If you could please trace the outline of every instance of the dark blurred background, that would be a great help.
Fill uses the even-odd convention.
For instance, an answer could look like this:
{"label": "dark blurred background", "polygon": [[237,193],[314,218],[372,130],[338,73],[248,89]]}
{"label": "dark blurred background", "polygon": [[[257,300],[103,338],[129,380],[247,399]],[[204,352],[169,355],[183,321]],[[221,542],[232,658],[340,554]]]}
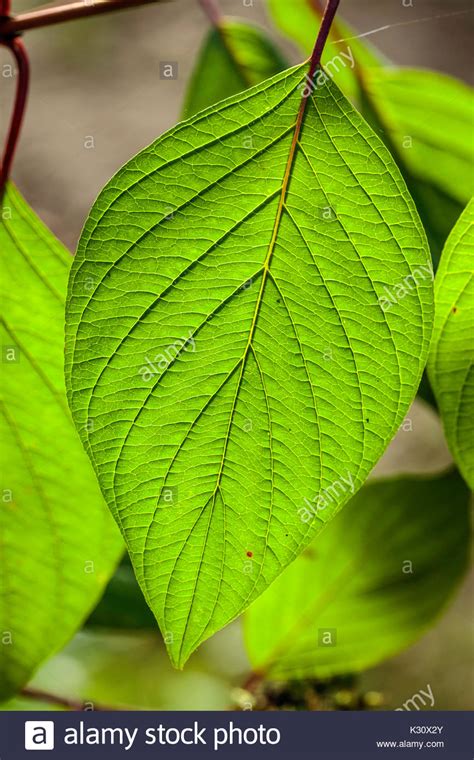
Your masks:
{"label": "dark blurred background", "polygon": [[[87,212],[101,188],[124,162],[176,122],[195,57],[209,25],[195,0],[171,0],[165,3],[30,32],[26,36],[32,70],[31,92],[26,121],[14,166],[13,178],[34,209],[69,248],[74,249]],[[247,665],[238,624],[232,625],[205,644],[181,674],[172,670],[156,633],[117,634],[81,632],[63,653],[52,659],[35,678],[34,685],[68,696],[157,709],[224,709],[229,705],[231,689],[242,681]],[[361,33],[388,26],[368,37],[394,64],[432,68],[472,82],[473,2],[467,0],[341,0],[340,14]],[[362,687],[382,691],[388,706],[397,707],[429,683],[435,697],[435,709],[469,709],[474,707],[472,654],[474,641],[473,582],[468,580],[442,620],[410,650],[362,676]],[[438,420],[428,408],[417,402],[409,413],[412,428],[399,434],[375,472],[436,470],[450,462]],[[262,24],[283,48],[292,64],[301,59],[300,53],[273,30],[262,0],[219,0],[223,12]],[[7,76],[10,60],[6,51],[0,49],[0,136],[5,134],[15,81]],[[159,78],[160,62],[178,62],[178,79],[164,81]],[[15,13],[41,4],[19,0],[12,5]],[[32,707],[31,703],[14,701],[13,707]]]}

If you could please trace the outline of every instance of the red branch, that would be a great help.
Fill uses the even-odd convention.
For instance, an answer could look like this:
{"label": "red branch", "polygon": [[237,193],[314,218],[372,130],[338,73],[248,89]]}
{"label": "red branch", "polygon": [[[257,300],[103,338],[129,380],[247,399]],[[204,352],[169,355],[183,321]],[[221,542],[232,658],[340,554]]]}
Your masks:
{"label": "red branch", "polygon": [[88,705],[91,705],[91,711],[109,711],[132,710],[135,709],[127,706],[114,706],[99,704],[94,701],[90,700],[81,701],[79,700],[61,696],[38,689],[30,687],[26,687],[19,693],[22,697],[52,704],[74,711],[89,711]]}
{"label": "red branch", "polygon": [[0,0],[0,19],[3,18],[8,18],[10,17],[11,7],[11,0]]}
{"label": "red branch", "polygon": [[315,73],[320,63],[323,50],[331,29],[332,24],[340,2],[340,0],[328,0],[324,12],[319,32],[310,62],[310,70],[308,74],[309,78],[311,79]]}
{"label": "red branch", "polygon": [[[23,120],[27,98],[29,85],[29,62],[27,52],[21,39],[14,37],[12,39],[0,40],[0,44],[10,49],[15,59],[17,67],[17,83],[14,103],[11,120],[0,167],[0,201],[1,201],[9,175]],[[2,10],[10,5],[8,1],[2,4]]]}
{"label": "red branch", "polygon": [[0,38],[8,37],[30,29],[39,28],[76,19],[88,17],[122,9],[128,9],[166,1],[164,0],[95,0],[91,3],[80,0],[76,2],[72,2],[60,5],[41,8],[21,14],[11,18],[0,20]]}
{"label": "red branch", "polygon": [[42,8],[11,17],[11,0],[0,0],[0,44],[8,48],[12,53],[16,61],[18,78],[12,115],[0,168],[0,203],[3,196],[6,183],[9,177],[12,163],[19,136],[24,114],[28,92],[29,80],[29,63],[26,50],[18,35],[24,31],[121,9],[131,8],[166,1],[164,0],[96,0],[90,3],[82,1]]}
{"label": "red branch", "polygon": [[216,0],[198,0],[199,3],[202,9],[208,18],[211,24],[217,28],[220,26],[223,17],[219,7],[215,1]]}

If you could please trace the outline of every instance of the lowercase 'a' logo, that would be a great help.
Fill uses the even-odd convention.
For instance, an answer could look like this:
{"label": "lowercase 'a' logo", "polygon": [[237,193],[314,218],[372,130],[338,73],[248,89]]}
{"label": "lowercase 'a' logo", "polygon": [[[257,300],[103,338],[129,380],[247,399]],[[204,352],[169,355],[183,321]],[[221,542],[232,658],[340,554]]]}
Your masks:
{"label": "lowercase 'a' logo", "polygon": [[25,750],[54,750],[54,721],[25,721]]}

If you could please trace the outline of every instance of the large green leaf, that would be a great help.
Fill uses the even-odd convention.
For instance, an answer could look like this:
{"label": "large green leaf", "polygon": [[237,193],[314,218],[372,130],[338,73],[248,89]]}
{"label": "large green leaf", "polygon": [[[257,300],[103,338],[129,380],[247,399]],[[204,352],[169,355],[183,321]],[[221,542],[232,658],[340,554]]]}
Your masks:
{"label": "large green leaf", "polygon": [[474,489],[474,228],[474,200],[471,200],[455,226],[445,246],[435,281],[435,324],[428,367],[429,375],[443,421],[448,444],[455,460],[470,487]]}
{"label": "large green leaf", "polygon": [[0,218],[0,253],[2,276],[2,506],[0,517],[0,697],[4,698],[24,684],[42,661],[65,644],[74,633],[95,603],[114,568],[123,544],[104,503],[92,469],[73,426],[66,400],[63,371],[63,328],[65,295],[71,256],[32,212],[16,190],[10,186],[7,190]]}
{"label": "large green leaf", "polygon": [[[432,282],[427,244],[411,198],[387,150],[332,82],[321,87],[300,106],[307,68],[301,65],[203,112],[167,133],[124,166],[101,193],[85,226],[71,274],[67,310],[66,370],[70,405],[107,500],[125,536],[137,577],[165,635],[172,661],[181,666],[198,644],[241,612],[280,573],[361,484],[398,427],[414,395],[426,358],[431,330]],[[299,507],[329,490],[332,502],[308,524],[300,520]]]}
{"label": "large green leaf", "polygon": [[333,676],[363,670],[396,653],[408,645],[426,629],[443,608],[466,569],[469,543],[469,494],[458,474],[454,472],[434,479],[405,478],[377,482],[364,486],[332,523],[249,609],[245,617],[245,633],[247,649],[253,668],[266,677],[300,678]]}
{"label": "large green leaf", "polygon": [[261,82],[286,68],[287,63],[268,37],[259,27],[240,21],[224,18],[217,27],[210,30],[201,50],[188,86],[183,109],[183,116],[189,117],[215,103]]}

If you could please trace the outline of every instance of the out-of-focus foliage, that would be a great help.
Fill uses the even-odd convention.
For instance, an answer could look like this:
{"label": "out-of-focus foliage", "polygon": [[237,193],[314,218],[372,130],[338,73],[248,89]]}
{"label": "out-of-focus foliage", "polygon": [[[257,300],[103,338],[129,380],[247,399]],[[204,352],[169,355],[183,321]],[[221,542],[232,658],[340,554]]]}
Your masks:
{"label": "out-of-focus foliage", "polygon": [[231,19],[223,19],[218,26],[211,28],[198,56],[186,93],[183,109],[183,117],[187,118],[215,103],[259,83],[285,69],[288,65],[279,51],[264,32],[259,27],[243,22]]}
{"label": "out-of-focus foliage", "polygon": [[267,677],[290,678],[326,677],[358,671],[374,665],[404,648],[425,631],[445,605],[466,569],[469,545],[469,493],[458,474],[453,472],[435,479],[404,478],[375,482],[363,487],[326,529],[247,611],[245,625],[247,649],[254,669]]}
{"label": "out-of-focus foliage", "polygon": [[435,283],[435,324],[429,361],[429,374],[444,425],[447,441],[456,462],[467,483],[474,489],[474,228],[474,199],[468,205],[450,235],[443,252]]}
{"label": "out-of-focus foliage", "polygon": [[65,293],[71,256],[34,214],[14,187],[10,185],[4,197],[0,221],[0,252],[2,296],[2,501],[0,516],[0,696],[5,697],[21,688],[42,661],[63,646],[75,632],[96,602],[114,569],[124,545],[104,503],[95,476],[72,423],[65,395],[63,368],[63,334]]}

